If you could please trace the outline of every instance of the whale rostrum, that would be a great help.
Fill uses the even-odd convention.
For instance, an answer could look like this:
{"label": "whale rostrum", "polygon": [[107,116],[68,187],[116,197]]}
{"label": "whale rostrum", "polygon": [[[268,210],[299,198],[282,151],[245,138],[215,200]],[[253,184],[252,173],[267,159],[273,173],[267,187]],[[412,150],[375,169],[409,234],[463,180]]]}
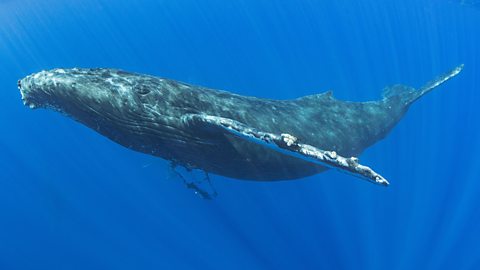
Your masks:
{"label": "whale rostrum", "polygon": [[459,73],[463,69],[461,65],[429,82],[418,90],[402,85],[396,85],[386,88],[380,101],[356,102],[336,100],[330,92],[288,100],[261,99],[192,85],[168,79],[111,69],[95,68],[54,69],[33,74],[22,79],[18,83],[24,104],[32,108],[49,108],[71,117],[81,123],[114,141],[133,150],[166,159],[179,166],[238,179],[265,181],[296,179],[316,174],[331,168],[360,177],[374,183],[387,186],[389,182],[374,170],[359,163],[358,156],[368,147],[385,137],[404,115],[413,102]]}

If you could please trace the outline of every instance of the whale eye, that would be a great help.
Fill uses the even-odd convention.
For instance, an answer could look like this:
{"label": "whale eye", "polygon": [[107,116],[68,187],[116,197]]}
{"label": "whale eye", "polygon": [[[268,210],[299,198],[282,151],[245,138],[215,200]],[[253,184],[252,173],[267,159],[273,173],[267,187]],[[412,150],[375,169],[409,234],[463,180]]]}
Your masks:
{"label": "whale eye", "polygon": [[135,92],[141,95],[146,95],[150,93],[150,89],[147,89],[149,88],[143,85],[136,85],[134,89]]}

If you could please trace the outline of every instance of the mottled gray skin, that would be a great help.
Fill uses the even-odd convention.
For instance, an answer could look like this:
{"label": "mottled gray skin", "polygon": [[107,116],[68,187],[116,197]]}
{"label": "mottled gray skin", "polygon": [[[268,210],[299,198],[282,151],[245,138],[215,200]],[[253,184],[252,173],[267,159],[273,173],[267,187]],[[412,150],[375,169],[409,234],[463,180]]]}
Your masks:
{"label": "mottled gray skin", "polygon": [[183,116],[190,114],[204,114],[229,118],[266,132],[292,134],[302,142],[326,150],[335,151],[344,157],[357,156],[368,147],[385,137],[403,116],[412,102],[419,97],[418,91],[402,86],[392,87],[394,93],[381,100],[372,102],[347,102],[334,99],[330,92],[291,100],[272,100],[249,97],[187,84],[171,80],[110,69],[56,69],[33,74],[18,82],[25,104],[33,108],[41,107],[54,109],[68,115],[92,129],[120,144],[133,150],[160,157],[191,168],[198,168],[212,173],[239,179],[270,181],[300,178],[324,171],[324,167],[281,154],[257,144],[186,121]]}

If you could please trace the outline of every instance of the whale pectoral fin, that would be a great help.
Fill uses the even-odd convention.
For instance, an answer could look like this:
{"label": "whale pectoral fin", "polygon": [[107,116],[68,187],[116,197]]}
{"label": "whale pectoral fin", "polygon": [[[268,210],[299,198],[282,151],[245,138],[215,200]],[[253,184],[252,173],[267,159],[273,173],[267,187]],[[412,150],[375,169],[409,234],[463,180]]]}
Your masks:
{"label": "whale pectoral fin", "polygon": [[212,116],[204,114],[186,114],[181,117],[181,120],[185,127],[194,129],[198,132],[202,132],[212,134],[217,134],[220,132],[218,131],[223,131],[223,128],[222,128],[213,121],[209,120]]}
{"label": "whale pectoral fin", "polygon": [[266,147],[286,155],[297,158],[319,165],[336,169],[342,172],[350,174],[361,178],[373,183],[387,186],[389,182],[379,174],[374,171],[369,167],[359,164],[357,158],[346,158],[339,155],[335,152],[322,150],[310,145],[299,143],[297,138],[289,134],[276,134],[260,131],[234,120],[227,118],[215,116],[199,114],[191,114],[183,117],[185,123],[203,128],[212,132],[218,132],[227,133]]}

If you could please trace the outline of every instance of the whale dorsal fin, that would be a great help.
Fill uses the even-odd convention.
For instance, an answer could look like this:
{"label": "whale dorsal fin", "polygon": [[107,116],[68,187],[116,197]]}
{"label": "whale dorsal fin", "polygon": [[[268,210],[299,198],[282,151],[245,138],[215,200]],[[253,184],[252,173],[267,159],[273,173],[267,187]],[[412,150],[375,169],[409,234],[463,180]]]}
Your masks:
{"label": "whale dorsal fin", "polygon": [[329,99],[333,99],[333,92],[331,91],[327,91],[322,93],[304,96],[296,99],[295,100],[300,102],[317,103],[320,101],[329,100]]}

